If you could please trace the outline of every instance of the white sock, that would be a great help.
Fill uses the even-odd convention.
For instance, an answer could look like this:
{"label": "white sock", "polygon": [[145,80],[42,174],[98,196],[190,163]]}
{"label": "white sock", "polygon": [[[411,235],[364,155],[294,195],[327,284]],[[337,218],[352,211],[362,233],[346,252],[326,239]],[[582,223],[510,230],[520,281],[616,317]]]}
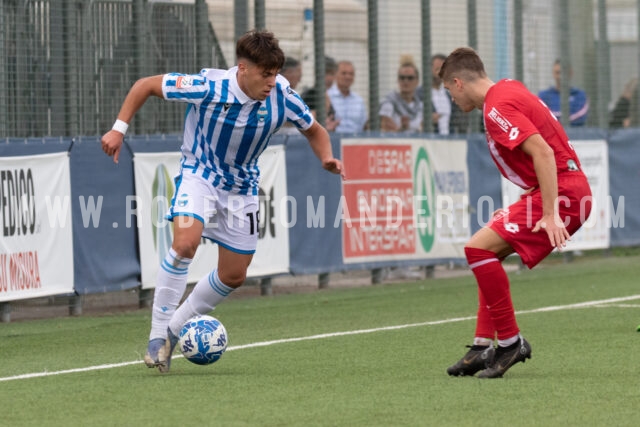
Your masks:
{"label": "white sock", "polygon": [[489,339],[490,338],[479,337],[475,337],[474,340],[473,345],[487,347],[493,344],[493,340]]}
{"label": "white sock", "polygon": [[200,279],[187,299],[176,311],[169,323],[170,330],[177,336],[185,322],[196,315],[204,315],[209,313],[231,293],[234,289],[222,283],[218,275],[218,271],[216,268],[208,275]]}
{"label": "white sock", "polygon": [[520,338],[520,334],[518,334],[505,340],[498,340],[498,345],[501,347],[507,347],[517,342]]}
{"label": "white sock", "polygon": [[188,269],[192,259],[180,257],[171,247],[160,266],[157,279],[152,312],[152,316],[151,329],[149,339],[160,338],[165,338],[168,325],[170,320],[181,300],[186,288]]}

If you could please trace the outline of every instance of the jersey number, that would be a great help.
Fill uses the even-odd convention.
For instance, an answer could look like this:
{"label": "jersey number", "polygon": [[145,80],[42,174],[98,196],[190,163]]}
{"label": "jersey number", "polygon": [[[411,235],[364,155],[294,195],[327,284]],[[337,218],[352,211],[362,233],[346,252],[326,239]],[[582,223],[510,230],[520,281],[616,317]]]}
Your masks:
{"label": "jersey number", "polygon": [[259,210],[255,212],[250,212],[246,213],[246,215],[249,219],[250,225],[250,235],[254,234],[258,231],[259,227]]}

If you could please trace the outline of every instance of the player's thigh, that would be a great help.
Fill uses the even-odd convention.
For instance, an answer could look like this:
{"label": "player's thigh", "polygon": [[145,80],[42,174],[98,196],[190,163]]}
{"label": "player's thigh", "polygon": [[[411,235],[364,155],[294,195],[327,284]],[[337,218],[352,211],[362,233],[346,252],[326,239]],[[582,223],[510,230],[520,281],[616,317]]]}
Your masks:
{"label": "player's thigh", "polygon": [[239,253],[226,248],[223,246],[219,246],[218,271],[218,275],[221,281],[226,285],[235,288],[240,286],[246,278],[246,273],[254,254]]}

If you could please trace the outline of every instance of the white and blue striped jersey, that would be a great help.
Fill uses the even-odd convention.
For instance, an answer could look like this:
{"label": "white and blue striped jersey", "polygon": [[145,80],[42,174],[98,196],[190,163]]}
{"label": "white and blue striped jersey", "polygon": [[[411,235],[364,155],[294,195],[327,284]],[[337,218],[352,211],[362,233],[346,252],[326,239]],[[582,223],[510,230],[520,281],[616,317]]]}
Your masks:
{"label": "white and blue striped jersey", "polygon": [[173,73],[164,75],[162,88],[165,100],[188,102],[185,118],[184,133],[182,148],[181,173],[197,173],[217,188],[240,194],[258,194],[259,170],[257,164],[259,156],[267,146],[271,136],[288,120],[301,130],[309,129],[314,120],[308,108],[297,93],[289,87],[288,81],[279,74],[276,78],[276,85],[264,101],[253,100],[241,90],[236,79],[237,66],[228,70],[203,69],[200,74],[193,75]]}

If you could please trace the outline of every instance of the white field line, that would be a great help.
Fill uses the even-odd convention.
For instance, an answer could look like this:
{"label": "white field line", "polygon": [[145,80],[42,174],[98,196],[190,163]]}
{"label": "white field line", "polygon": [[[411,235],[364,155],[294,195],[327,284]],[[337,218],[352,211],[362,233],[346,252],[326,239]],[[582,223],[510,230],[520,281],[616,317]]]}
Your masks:
{"label": "white field line", "polygon": [[[315,335],[303,337],[291,338],[259,342],[235,346],[230,346],[226,351],[232,351],[288,343],[362,334],[385,331],[389,331],[409,328],[427,326],[433,326],[470,320],[474,320],[476,316],[469,316],[467,317],[459,317],[433,321],[375,328],[329,333]],[[0,377],[0,382],[51,376],[116,368],[143,363],[141,360],[99,365],[82,368],[78,368],[58,371],[31,373],[7,377]],[[564,305],[551,306],[528,310],[516,311],[518,315],[586,308],[608,304],[613,304],[640,299],[640,295],[629,296]],[[174,359],[184,357],[177,354]]]}
{"label": "white field line", "polygon": [[602,305],[598,305],[594,307],[598,308],[640,308],[640,304],[604,304]]}

